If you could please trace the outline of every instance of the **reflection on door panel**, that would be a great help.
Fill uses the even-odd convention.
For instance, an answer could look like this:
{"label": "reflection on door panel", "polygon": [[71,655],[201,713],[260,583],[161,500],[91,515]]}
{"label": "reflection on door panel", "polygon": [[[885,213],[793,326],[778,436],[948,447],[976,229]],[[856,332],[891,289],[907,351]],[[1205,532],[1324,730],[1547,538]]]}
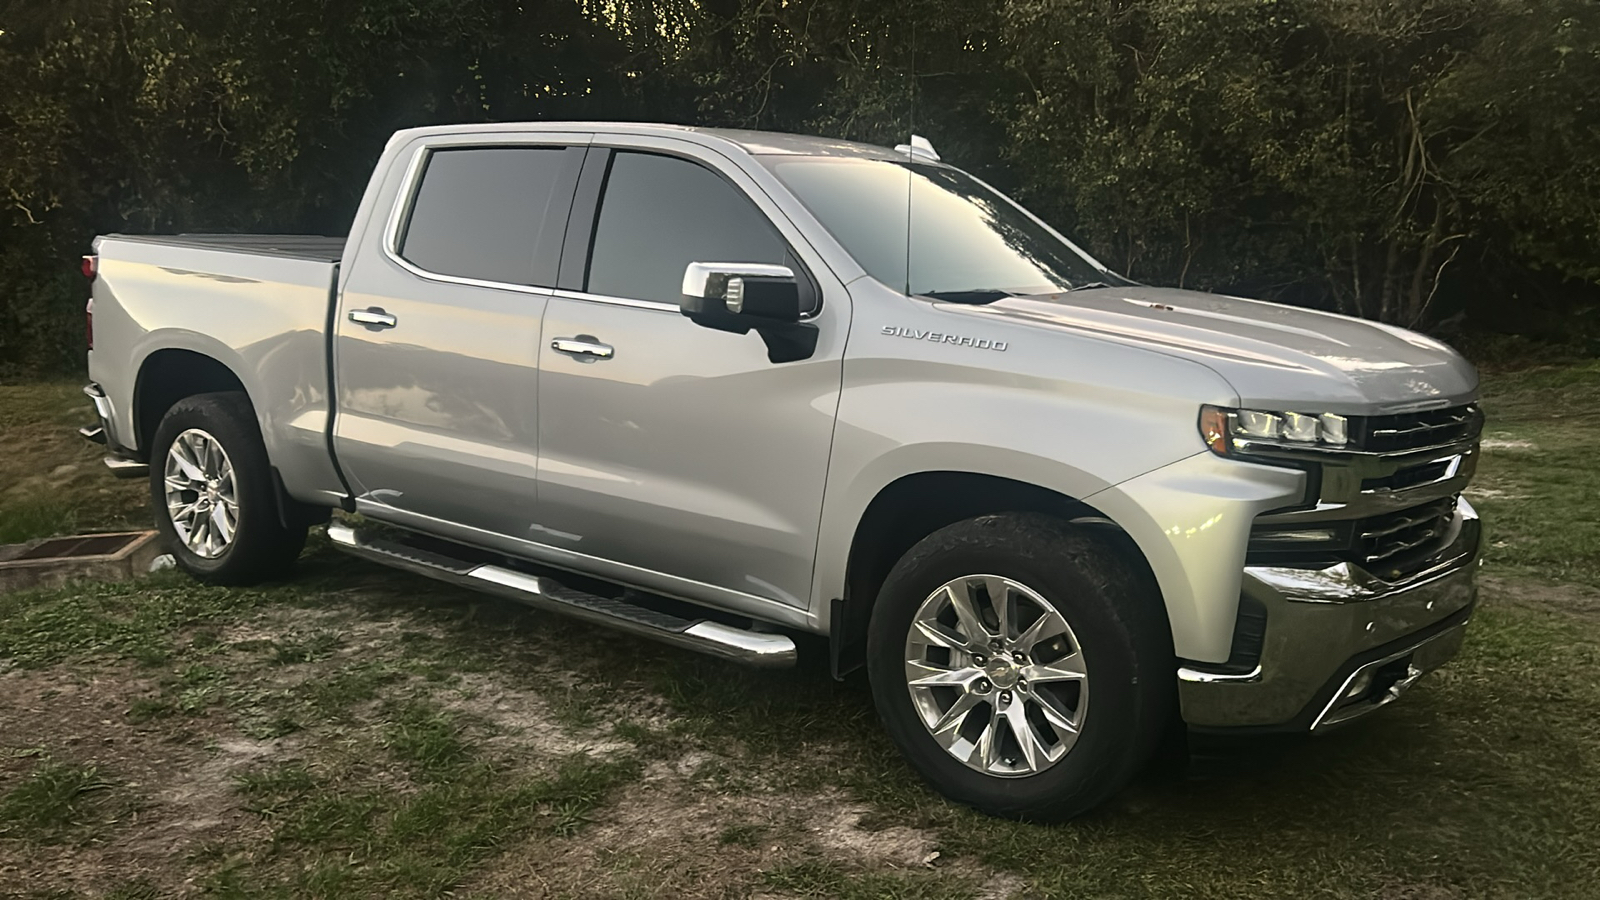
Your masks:
{"label": "reflection on door panel", "polygon": [[[821,501],[841,374],[840,359],[824,354],[796,363],[773,365],[760,338],[700,328],[676,312],[557,297],[546,311],[546,339],[586,335],[613,348],[611,358],[587,362],[543,347],[540,393],[540,502],[536,524],[549,544],[803,607],[808,601]],[[687,263],[695,261],[782,263],[793,256],[765,215],[725,179],[693,162],[665,156],[620,152],[613,159],[596,225],[587,286],[591,294],[676,303]]]}
{"label": "reflection on door panel", "polygon": [[[499,532],[515,530],[537,501],[537,353],[548,291],[529,285],[548,284],[554,279],[561,233],[583,150],[497,147],[437,150],[428,158],[399,249],[407,262],[429,274],[419,274],[396,264],[358,266],[344,295],[335,348],[340,398],[335,437],[341,463],[361,497],[424,515]],[[349,320],[348,311],[380,310],[393,319],[393,327],[373,327]]]}

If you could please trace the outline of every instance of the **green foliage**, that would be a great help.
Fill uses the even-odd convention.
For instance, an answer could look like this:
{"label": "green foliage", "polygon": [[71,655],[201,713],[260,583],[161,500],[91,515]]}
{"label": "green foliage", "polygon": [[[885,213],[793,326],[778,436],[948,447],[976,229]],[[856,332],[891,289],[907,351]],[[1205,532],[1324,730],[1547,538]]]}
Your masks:
{"label": "green foliage", "polygon": [[202,0],[0,0],[0,247],[0,367],[63,368],[80,358],[83,285],[70,273],[94,234],[116,231],[251,230],[342,233],[352,217],[370,166],[393,129],[427,123],[569,118],[635,118],[802,131],[895,144],[912,128],[931,137],[945,157],[1019,194],[1118,268],[1146,281],[1237,291],[1422,326],[1464,313],[1506,331],[1600,332],[1600,109],[1600,16],[1591,0],[980,0],[663,0],[289,0],[265,5]]}
{"label": "green foliage", "polygon": [[1012,4],[1006,15],[1013,49],[1036,92],[1011,112],[1011,157],[1028,176],[1026,193],[1047,211],[1065,217],[1099,251],[1137,277],[1324,301],[1350,313],[1416,326],[1435,316],[1441,278],[1454,266],[1482,267],[1485,255],[1591,282],[1598,280],[1592,248],[1600,226],[1600,111],[1580,100],[1600,86],[1600,19],[1591,3],[1454,0],[1394,4],[1372,0],[1194,0],[1130,3],[1071,0]]}
{"label": "green foliage", "polygon": [[77,765],[51,760],[45,762],[18,784],[0,796],[0,837],[21,837],[39,840],[51,840],[70,827],[81,823],[92,795],[113,786],[101,778],[97,767],[92,765]]}

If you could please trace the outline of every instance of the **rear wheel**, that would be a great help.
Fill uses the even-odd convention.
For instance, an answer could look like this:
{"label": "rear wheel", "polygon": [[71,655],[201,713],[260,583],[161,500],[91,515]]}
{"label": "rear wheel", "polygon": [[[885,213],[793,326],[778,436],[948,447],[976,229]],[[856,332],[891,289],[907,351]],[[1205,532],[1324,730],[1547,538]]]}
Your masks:
{"label": "rear wheel", "polygon": [[888,732],[914,767],[947,796],[992,814],[1038,820],[1064,819],[1084,812],[1122,788],[1151,756],[1171,715],[1175,688],[1172,650],[1162,608],[1147,583],[1110,544],[1058,520],[1034,513],[979,517],[947,527],[921,541],[893,568],[880,593],[869,628],[869,668],[875,700]]}
{"label": "rear wheel", "polygon": [[270,467],[252,409],[243,393],[228,392],[195,395],[180,400],[164,415],[151,444],[150,488],[158,528],[178,564],[197,578],[213,583],[246,584],[287,573],[305,543],[306,527],[287,527],[280,521]]}

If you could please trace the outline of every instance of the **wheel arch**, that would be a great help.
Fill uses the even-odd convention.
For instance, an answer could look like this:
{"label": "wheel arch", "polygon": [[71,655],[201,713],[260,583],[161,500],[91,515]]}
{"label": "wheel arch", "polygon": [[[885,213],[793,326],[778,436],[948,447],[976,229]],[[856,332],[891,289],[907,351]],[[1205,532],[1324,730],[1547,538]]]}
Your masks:
{"label": "wheel arch", "polygon": [[943,527],[981,515],[1026,512],[1042,513],[1095,530],[1144,577],[1157,602],[1163,604],[1159,583],[1140,546],[1116,521],[1092,505],[1060,491],[1010,477],[962,470],[931,470],[905,474],[881,487],[867,504],[855,524],[847,556],[842,595],[832,601],[828,626],[833,673],[838,678],[860,667],[864,663],[866,626],[880,588],[897,561],[919,541]]}
{"label": "wheel arch", "polygon": [[234,370],[212,356],[191,349],[168,347],[150,352],[141,362],[135,380],[132,402],[132,411],[135,441],[141,455],[148,461],[151,451],[151,443],[162,418],[171,407],[184,398],[198,394],[217,392],[240,392],[255,411],[247,388]]}

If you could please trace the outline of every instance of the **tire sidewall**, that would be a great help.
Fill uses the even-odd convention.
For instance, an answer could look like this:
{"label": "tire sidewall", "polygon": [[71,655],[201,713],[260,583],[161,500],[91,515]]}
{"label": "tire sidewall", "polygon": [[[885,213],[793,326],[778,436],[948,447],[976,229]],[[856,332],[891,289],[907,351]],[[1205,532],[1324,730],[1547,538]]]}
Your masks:
{"label": "tire sidewall", "polygon": [[[1061,818],[1088,808],[1119,788],[1145,753],[1141,724],[1150,704],[1140,684],[1139,647],[1133,623],[1118,614],[1116,588],[1126,581],[1126,569],[1096,550],[1102,546],[1063,529],[1042,529],[1011,517],[992,516],[961,523],[931,535],[906,555],[886,579],[873,612],[868,638],[868,667],[874,698],[887,730],[913,765],[949,797],[990,812],[1024,818]],[[977,574],[1001,575],[1032,589],[1063,614],[1081,646],[1088,675],[1088,707],[1079,737],[1063,759],[1036,775],[1013,777],[985,775],[957,760],[935,741],[916,712],[904,674],[905,644],[915,612],[934,591],[952,579]]]}

